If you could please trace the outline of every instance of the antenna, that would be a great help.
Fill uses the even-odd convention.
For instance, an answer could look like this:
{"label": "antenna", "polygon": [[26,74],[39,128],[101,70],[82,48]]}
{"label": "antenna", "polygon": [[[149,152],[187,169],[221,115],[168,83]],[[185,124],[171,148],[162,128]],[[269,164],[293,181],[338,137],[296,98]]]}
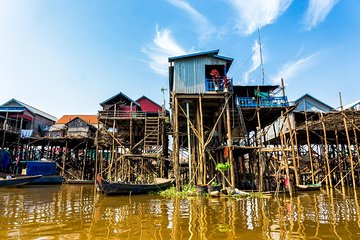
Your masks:
{"label": "antenna", "polygon": [[262,47],[261,42],[260,31],[258,27],[258,41],[260,53],[261,67],[262,84],[263,86],[264,84],[264,69],[263,62],[262,51]]}
{"label": "antenna", "polygon": [[165,107],[165,91],[169,90],[163,86],[161,89],[161,91],[163,94],[163,110],[164,112],[166,108]]}

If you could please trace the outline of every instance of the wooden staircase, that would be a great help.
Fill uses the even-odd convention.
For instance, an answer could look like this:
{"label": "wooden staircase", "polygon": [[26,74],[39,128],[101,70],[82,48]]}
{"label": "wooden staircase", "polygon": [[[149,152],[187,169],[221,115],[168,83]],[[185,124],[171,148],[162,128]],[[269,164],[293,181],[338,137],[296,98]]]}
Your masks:
{"label": "wooden staircase", "polygon": [[233,130],[232,131],[233,138],[242,139],[246,137],[247,131],[246,126],[241,109],[239,106],[236,106],[233,110],[232,108],[230,112],[231,114],[231,126]]}
{"label": "wooden staircase", "polygon": [[160,144],[160,122],[159,117],[147,117],[145,120],[145,128],[144,147],[144,152],[147,153],[152,153],[157,152]]}

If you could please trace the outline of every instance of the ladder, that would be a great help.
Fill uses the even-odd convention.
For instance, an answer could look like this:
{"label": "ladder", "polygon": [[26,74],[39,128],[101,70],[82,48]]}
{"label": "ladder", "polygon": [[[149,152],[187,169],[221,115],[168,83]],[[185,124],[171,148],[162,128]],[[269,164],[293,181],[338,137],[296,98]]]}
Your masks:
{"label": "ladder", "polygon": [[243,135],[246,136],[247,132],[247,131],[243,115],[241,108],[239,105],[239,104],[236,103],[236,107],[238,112],[241,129],[243,130]]}
{"label": "ladder", "polygon": [[149,117],[145,118],[145,130],[144,135],[145,133],[144,140],[144,151],[147,152],[151,152],[153,151],[159,146],[160,142],[160,122],[159,117]]}

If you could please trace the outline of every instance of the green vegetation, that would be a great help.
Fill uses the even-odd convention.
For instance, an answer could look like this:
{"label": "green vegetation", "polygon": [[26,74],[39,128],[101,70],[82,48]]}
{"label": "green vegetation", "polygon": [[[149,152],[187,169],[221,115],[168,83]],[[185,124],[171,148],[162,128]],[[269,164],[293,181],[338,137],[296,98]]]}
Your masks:
{"label": "green vegetation", "polygon": [[213,181],[212,183],[211,181],[211,186],[216,187],[222,186],[220,185],[222,184],[215,181]]}
{"label": "green vegetation", "polygon": [[196,195],[195,186],[183,185],[181,189],[183,189],[182,190],[178,192],[175,187],[172,187],[163,191],[160,192],[160,194],[161,196],[169,198],[174,197],[183,197],[192,196]]}
{"label": "green vegetation", "polygon": [[230,169],[231,165],[231,164],[227,162],[225,163],[218,163],[215,168],[217,171],[226,171]]}

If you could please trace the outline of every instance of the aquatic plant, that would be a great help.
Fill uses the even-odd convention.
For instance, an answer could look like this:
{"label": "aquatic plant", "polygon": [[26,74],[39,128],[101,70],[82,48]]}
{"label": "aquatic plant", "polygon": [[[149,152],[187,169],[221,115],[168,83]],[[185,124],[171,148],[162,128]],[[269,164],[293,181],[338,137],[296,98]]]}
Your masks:
{"label": "aquatic plant", "polygon": [[167,198],[176,197],[181,197],[194,196],[196,195],[195,186],[185,185],[184,185],[180,188],[182,189],[181,191],[177,191],[175,187],[172,187],[170,188],[159,192],[160,195]]}

